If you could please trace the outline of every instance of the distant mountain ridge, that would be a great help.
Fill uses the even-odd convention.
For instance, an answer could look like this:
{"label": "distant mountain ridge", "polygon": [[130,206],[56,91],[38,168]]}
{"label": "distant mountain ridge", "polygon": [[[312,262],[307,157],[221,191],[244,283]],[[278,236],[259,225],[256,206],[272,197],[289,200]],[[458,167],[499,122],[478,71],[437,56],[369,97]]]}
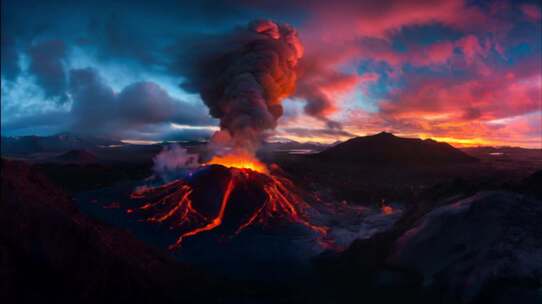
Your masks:
{"label": "distant mountain ridge", "polygon": [[[209,291],[198,286],[208,286],[206,277],[137,239],[127,232],[103,224],[81,213],[68,193],[48,178],[41,169],[20,161],[6,160],[2,158],[0,178],[1,189],[0,222],[1,255],[0,264],[0,290],[5,303],[31,303],[40,298],[54,299],[58,303],[80,303],[113,302],[150,303],[156,301],[166,303],[194,302],[205,298]],[[176,293],[178,286],[189,284],[187,293]],[[145,290],[153,290],[151,295]]]}
{"label": "distant mountain ridge", "polygon": [[121,142],[115,140],[89,136],[81,136],[69,133],[62,133],[57,135],[47,136],[31,136],[9,137],[1,137],[1,151],[3,155],[26,155],[35,153],[50,152],[66,152],[72,150],[91,150],[100,146],[104,146],[121,144]]}
{"label": "distant mountain ridge", "polygon": [[345,162],[378,163],[405,164],[447,164],[476,162],[478,159],[467,154],[460,150],[453,147],[447,143],[437,142],[431,139],[403,138],[386,132],[382,132],[374,135],[353,138],[319,153],[313,156],[319,159],[328,161]]}
{"label": "distant mountain ridge", "polygon": [[71,150],[67,152],[57,156],[52,159],[52,160],[64,163],[77,163],[81,164],[86,163],[93,163],[97,162],[96,154],[95,156],[92,152],[85,150]]}

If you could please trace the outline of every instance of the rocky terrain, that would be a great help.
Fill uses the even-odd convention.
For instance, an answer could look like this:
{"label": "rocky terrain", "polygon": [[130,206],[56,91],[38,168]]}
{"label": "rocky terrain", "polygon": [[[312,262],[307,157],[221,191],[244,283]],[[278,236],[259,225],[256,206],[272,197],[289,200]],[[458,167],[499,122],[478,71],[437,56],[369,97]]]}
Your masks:
{"label": "rocky terrain", "polygon": [[354,241],[348,249],[340,253],[322,254],[315,262],[321,272],[321,277],[339,291],[345,301],[353,296],[352,291],[362,292],[372,299],[385,302],[403,301],[421,303],[539,303],[542,298],[540,291],[542,279],[542,247],[539,241],[542,236],[542,225],[538,219],[542,214],[542,202],[540,192],[530,187],[533,183],[542,184],[541,170],[526,179],[512,191],[482,191],[472,188],[456,186],[451,194],[434,190],[425,200],[407,210],[393,228],[368,239]]}
{"label": "rocky terrain", "polygon": [[[142,302],[204,299],[212,296],[204,290],[213,285],[209,280],[189,267],[179,264],[162,252],[148,246],[132,237],[129,233],[109,227],[87,217],[79,212],[68,195],[52,183],[37,170],[21,162],[2,160],[1,186],[2,192],[0,211],[0,294],[10,303],[41,302],[44,298],[51,302],[66,302],[93,303],[100,301]],[[186,286],[182,294],[175,292],[178,286]]]}
{"label": "rocky terrain", "polygon": [[[2,193],[0,208],[0,295],[19,303],[43,301],[94,303],[100,301],[140,302],[233,303],[351,303],[352,299],[383,303],[541,303],[542,229],[542,171],[540,150],[510,149],[458,149],[431,141],[404,139],[385,133],[373,136],[359,138],[325,149],[317,146],[273,143],[265,153],[264,160],[278,165],[301,191],[313,195],[321,216],[315,220],[331,228],[329,236],[335,239],[335,246],[315,251],[296,233],[284,228],[252,230],[234,239],[211,243],[211,239],[190,241],[183,252],[172,253],[166,250],[171,232],[166,228],[141,228],[136,216],[126,220],[125,208],[133,206],[128,194],[137,186],[147,184],[153,174],[153,158],[164,145],[133,145],[103,146],[91,140],[82,139],[75,142],[93,142],[92,146],[78,145],[28,150],[38,152],[3,154],[1,175]],[[193,153],[201,150],[202,143],[187,143],[184,147]],[[325,150],[317,154],[288,153],[299,149]],[[384,206],[391,208],[388,214],[383,211]],[[258,265],[251,256],[259,256]]]}

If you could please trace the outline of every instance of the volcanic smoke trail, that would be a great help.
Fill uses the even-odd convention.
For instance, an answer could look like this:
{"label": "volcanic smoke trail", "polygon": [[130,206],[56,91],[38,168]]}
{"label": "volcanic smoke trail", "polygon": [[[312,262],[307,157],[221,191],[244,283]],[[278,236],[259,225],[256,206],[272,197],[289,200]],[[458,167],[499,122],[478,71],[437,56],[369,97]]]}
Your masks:
{"label": "volcanic smoke trail", "polygon": [[271,21],[256,21],[249,24],[247,28],[238,29],[229,35],[203,39],[184,54],[181,71],[186,78],[182,88],[199,93],[204,102],[208,107],[211,115],[220,120],[220,131],[213,136],[214,142],[238,152],[240,150],[253,154],[263,139],[265,131],[276,127],[278,118],[283,115],[282,100],[294,92],[297,78],[296,69],[298,61],[303,56],[303,48],[296,31],[291,26],[278,24]]}

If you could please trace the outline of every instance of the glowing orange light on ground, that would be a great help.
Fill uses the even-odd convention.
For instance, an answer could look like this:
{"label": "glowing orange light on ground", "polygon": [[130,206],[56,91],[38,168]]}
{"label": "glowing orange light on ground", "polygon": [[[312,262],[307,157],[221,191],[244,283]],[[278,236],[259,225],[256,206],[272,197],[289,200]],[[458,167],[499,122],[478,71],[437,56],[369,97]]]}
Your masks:
{"label": "glowing orange light on ground", "polygon": [[381,210],[383,214],[388,215],[392,213],[393,213],[393,209],[392,207],[388,205],[385,205],[381,207]]}

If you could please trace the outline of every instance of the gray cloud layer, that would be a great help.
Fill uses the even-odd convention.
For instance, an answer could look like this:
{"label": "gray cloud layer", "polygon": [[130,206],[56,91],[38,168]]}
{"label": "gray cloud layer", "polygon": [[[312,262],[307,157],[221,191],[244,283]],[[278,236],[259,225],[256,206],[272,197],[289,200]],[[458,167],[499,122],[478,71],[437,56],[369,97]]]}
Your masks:
{"label": "gray cloud layer", "polygon": [[2,125],[2,129],[15,130],[22,130],[30,128],[42,128],[60,131],[67,131],[82,134],[121,138],[164,139],[170,140],[209,136],[210,130],[174,130],[170,129],[170,123],[176,123],[181,125],[204,126],[216,124],[204,107],[179,100],[169,95],[164,89],[154,82],[137,82],[127,86],[117,93],[101,78],[97,70],[90,68],[70,70],[68,77],[69,81],[67,91],[72,101],[71,111],[53,111],[20,117]]}
{"label": "gray cloud layer", "polygon": [[120,136],[131,132],[148,130],[151,125],[157,125],[171,122],[189,125],[206,125],[213,124],[213,121],[202,107],[178,100],[170,96],[165,90],[155,83],[151,82],[136,82],[126,87],[117,94],[100,78],[96,70],[88,68],[70,71],[70,87],[69,91],[73,100],[72,113],[72,130],[81,133],[94,133]]}
{"label": "gray cloud layer", "polygon": [[31,46],[28,53],[30,58],[30,70],[35,76],[38,83],[42,88],[47,98],[55,98],[62,103],[66,101],[67,97],[65,92],[67,81],[63,64],[63,60],[66,52],[66,47],[63,41],[57,40],[49,40]]}

